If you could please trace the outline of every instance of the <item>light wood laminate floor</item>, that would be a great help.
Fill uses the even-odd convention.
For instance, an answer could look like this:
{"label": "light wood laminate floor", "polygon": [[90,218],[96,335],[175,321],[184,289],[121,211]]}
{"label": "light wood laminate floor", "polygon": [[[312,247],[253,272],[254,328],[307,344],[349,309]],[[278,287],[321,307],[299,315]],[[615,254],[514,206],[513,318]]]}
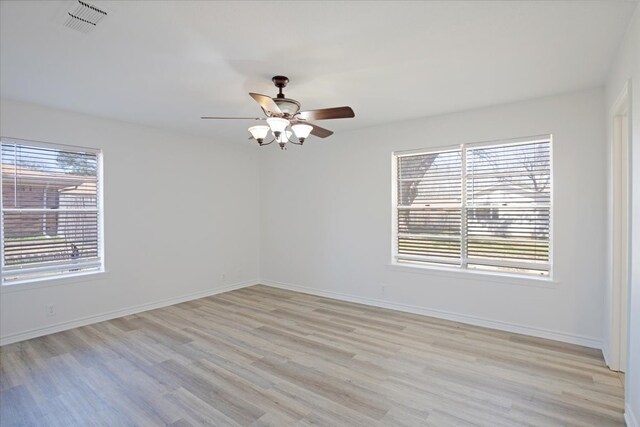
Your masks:
{"label": "light wood laminate floor", "polygon": [[606,368],[599,351],[560,343],[261,286],[256,286],[109,321],[1,347],[0,426],[79,426],[240,425],[413,426],[623,426],[623,389],[618,375]]}

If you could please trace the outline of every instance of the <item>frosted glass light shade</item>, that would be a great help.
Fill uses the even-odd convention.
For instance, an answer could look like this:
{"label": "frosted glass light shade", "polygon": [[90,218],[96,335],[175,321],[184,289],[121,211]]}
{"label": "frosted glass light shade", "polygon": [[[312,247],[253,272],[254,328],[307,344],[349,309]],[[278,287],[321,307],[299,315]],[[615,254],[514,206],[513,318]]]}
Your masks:
{"label": "frosted glass light shade", "polygon": [[259,140],[264,140],[266,137],[270,129],[269,126],[261,125],[257,125],[259,126],[253,126],[248,129],[249,133],[250,132],[254,139]]}
{"label": "frosted glass light shade", "polygon": [[271,117],[266,120],[273,133],[278,132],[283,132],[289,125],[289,121],[285,119],[281,118],[273,117]]}
{"label": "frosted glass light shade", "polygon": [[292,126],[292,129],[297,137],[300,139],[306,139],[309,135],[313,128],[312,126],[305,124],[296,124]]}
{"label": "frosted glass light shade", "polygon": [[286,132],[282,132],[277,140],[278,142],[282,142],[286,143],[290,138],[292,134],[292,132],[288,130],[284,131]]}

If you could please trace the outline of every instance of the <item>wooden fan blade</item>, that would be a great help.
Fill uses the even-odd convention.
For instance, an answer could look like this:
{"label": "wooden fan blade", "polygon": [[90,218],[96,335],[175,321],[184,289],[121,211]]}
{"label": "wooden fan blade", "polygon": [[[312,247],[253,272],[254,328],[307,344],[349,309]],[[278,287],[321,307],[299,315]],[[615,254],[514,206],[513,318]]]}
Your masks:
{"label": "wooden fan blade", "polygon": [[228,119],[237,120],[266,120],[265,118],[245,117],[228,117],[208,116],[204,116],[200,118],[203,119],[221,119],[230,120]]}
{"label": "wooden fan blade", "polygon": [[254,93],[248,93],[262,108],[266,112],[272,114],[270,115],[275,115],[279,116],[283,114],[278,105],[274,102],[272,98],[268,96]]}
{"label": "wooden fan blade", "polygon": [[292,121],[291,123],[292,125],[297,124],[305,124],[310,126],[313,128],[311,132],[311,134],[320,138],[325,138],[331,136],[334,132],[316,125],[315,124],[304,121]]}
{"label": "wooden fan blade", "polygon": [[351,118],[355,117],[355,113],[349,106],[340,107],[302,111],[295,116],[304,120],[323,120],[332,119],[347,118]]}
{"label": "wooden fan blade", "polygon": [[313,127],[313,129],[311,132],[311,134],[320,138],[325,138],[331,136],[334,132],[325,128],[323,128],[313,124],[307,123]]}

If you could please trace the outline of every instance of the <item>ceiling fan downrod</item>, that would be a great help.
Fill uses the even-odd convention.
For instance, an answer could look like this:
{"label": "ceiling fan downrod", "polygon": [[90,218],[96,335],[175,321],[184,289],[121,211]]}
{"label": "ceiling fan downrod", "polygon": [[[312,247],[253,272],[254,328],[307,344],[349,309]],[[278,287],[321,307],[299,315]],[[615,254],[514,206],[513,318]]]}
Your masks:
{"label": "ceiling fan downrod", "polygon": [[282,91],[289,81],[289,79],[285,76],[277,75],[272,78],[272,81],[277,88],[279,89],[279,93],[277,94],[277,98],[285,98],[285,96]]}

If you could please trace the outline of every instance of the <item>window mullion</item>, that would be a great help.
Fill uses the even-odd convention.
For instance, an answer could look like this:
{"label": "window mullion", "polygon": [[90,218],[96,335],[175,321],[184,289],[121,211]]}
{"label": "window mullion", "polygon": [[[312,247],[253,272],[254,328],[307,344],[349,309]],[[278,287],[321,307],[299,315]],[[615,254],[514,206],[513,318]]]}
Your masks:
{"label": "window mullion", "polygon": [[462,192],[461,197],[461,245],[460,249],[461,253],[461,268],[467,269],[467,253],[468,255],[467,246],[467,160],[465,144],[461,144],[461,181],[462,179],[461,188]]}

